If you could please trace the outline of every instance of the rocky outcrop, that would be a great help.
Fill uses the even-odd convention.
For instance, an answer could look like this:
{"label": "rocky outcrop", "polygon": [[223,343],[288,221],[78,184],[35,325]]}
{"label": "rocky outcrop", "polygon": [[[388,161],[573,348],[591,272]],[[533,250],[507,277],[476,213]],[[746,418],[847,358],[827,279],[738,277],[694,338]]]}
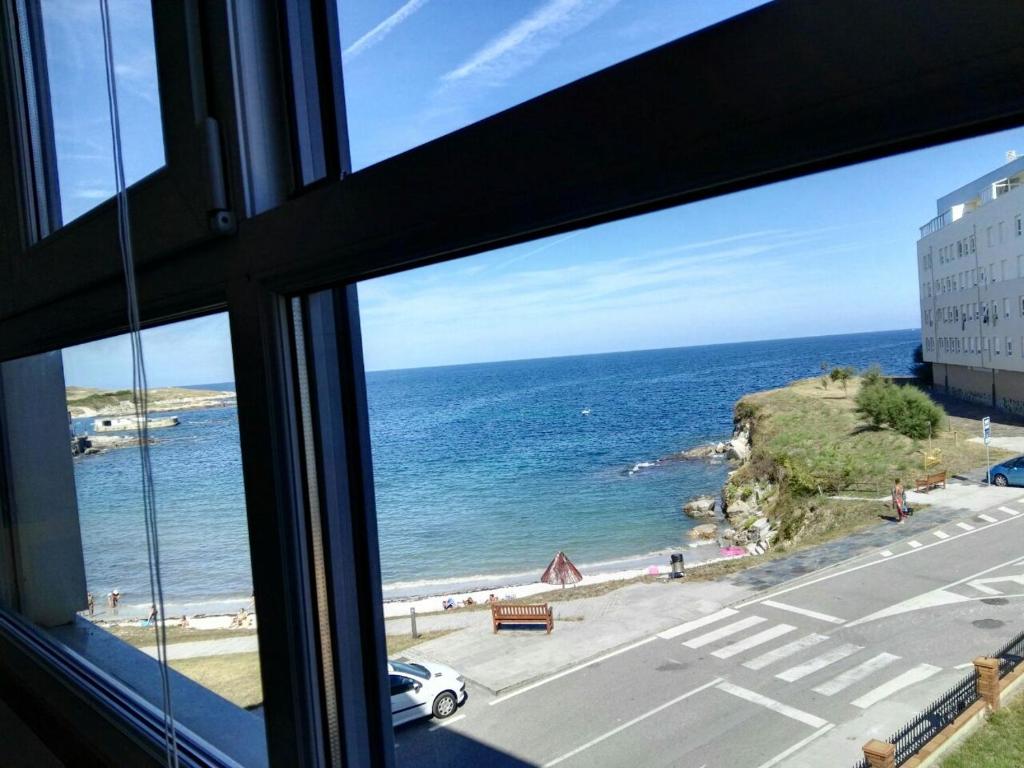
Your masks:
{"label": "rocky outcrop", "polygon": [[713,497],[707,496],[702,496],[687,502],[683,507],[683,513],[694,519],[710,518],[716,516],[716,501]]}
{"label": "rocky outcrop", "polygon": [[689,539],[696,541],[713,541],[717,539],[718,535],[718,526],[714,523],[707,523],[696,526],[689,531]]}

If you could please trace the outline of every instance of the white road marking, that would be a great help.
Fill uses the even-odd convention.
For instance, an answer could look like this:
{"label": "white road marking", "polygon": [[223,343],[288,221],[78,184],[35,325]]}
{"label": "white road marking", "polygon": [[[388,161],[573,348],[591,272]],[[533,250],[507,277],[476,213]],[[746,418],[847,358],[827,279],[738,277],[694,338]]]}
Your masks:
{"label": "white road marking", "polygon": [[809,634],[797,640],[772,650],[744,663],[744,667],[754,670],[759,670],[774,663],[829,639],[827,636],[818,634]]}
{"label": "white road marking", "polygon": [[836,624],[843,624],[845,620],[834,616],[800,607],[778,602],[773,600],[765,600],[762,604],[767,606],[805,616]]}
{"label": "white road marking", "polygon": [[1000,506],[998,509],[1008,515],[1012,516],[1016,516],[1020,514],[1020,512],[1011,508],[1004,506]]}
{"label": "white road marking", "polygon": [[858,619],[849,622],[843,626],[850,627],[876,620],[893,616],[915,610],[953,604],[973,599],[957,593],[949,591],[953,588],[975,580],[989,573],[1018,563],[1018,557],[1013,559],[997,564],[939,588],[915,596]]}
{"label": "white road marking", "polygon": [[965,522],[959,522],[955,524],[960,528],[966,531],[971,531],[975,530],[975,527]]}
{"label": "white road marking", "polygon": [[910,540],[907,545],[914,549],[921,548],[923,545],[918,541],[914,540]]}
{"label": "white road marking", "polygon": [[1001,594],[1000,591],[986,585],[1007,582],[1012,582],[1024,586],[1024,574],[1018,575],[971,580],[967,585],[987,594],[996,595]]}
{"label": "white road marking", "polygon": [[796,629],[793,625],[780,624],[746,638],[712,653],[715,657],[724,659],[728,658],[775,639]]}
{"label": "white road marking", "polygon": [[756,704],[815,728],[822,728],[829,722],[817,716],[789,706],[780,702],[745,688],[740,687],[727,682],[720,682],[716,687],[720,690],[752,703]]}
{"label": "white road marking", "polygon": [[690,697],[720,683],[722,679],[716,678],[707,683],[683,694],[670,701],[665,703],[646,713],[637,717],[566,753],[544,764],[544,768],[549,768],[562,762],[588,749],[662,711]]}
{"label": "white road marking", "polygon": [[751,616],[743,619],[687,641],[683,641],[683,645],[693,649],[699,648],[711,643],[729,636],[766,621],[767,620],[758,616]]}
{"label": "white road marking", "polygon": [[933,532],[933,535],[940,539],[946,539],[950,536],[944,532],[939,530]]}
{"label": "white road marking", "polygon": [[941,668],[927,664],[920,664],[853,701],[852,704],[862,709],[866,709],[870,707],[904,688],[922,681],[941,671]]}
{"label": "white road marking", "polygon": [[717,612],[685,623],[659,633],[657,637],[668,640],[715,622],[721,619],[735,615],[737,611],[729,608],[725,608]]}
{"label": "white road marking", "polygon": [[757,768],[772,768],[791,755],[834,728],[834,724],[829,723],[814,733],[793,745],[781,753],[762,764]]}
{"label": "white road marking", "polygon": [[447,727],[465,718],[466,714],[462,714],[443,720],[435,725],[434,725],[427,730],[431,731],[435,731],[441,728]]}
{"label": "white road marking", "polygon": [[878,553],[883,557],[888,558],[888,557],[892,557],[894,553],[892,551],[888,550],[883,550]]}
{"label": "white road marking", "polygon": [[[781,595],[866,568],[872,567],[888,561],[884,560],[871,560],[864,563],[844,569],[830,572],[819,577],[811,579],[780,590],[767,597],[757,597],[734,605],[736,609],[762,602],[766,599],[772,599]],[[927,550],[932,547],[955,541],[962,537],[970,535],[979,531],[989,531],[991,528],[1024,518],[1018,517],[1000,520],[993,524],[979,529],[974,529],[955,535],[944,541],[937,541],[924,546],[918,550],[909,550],[896,555],[892,555],[892,559],[897,559]]]}
{"label": "white road marking", "polygon": [[790,668],[776,675],[777,678],[788,682],[793,682],[820,670],[853,654],[863,649],[862,645],[844,644],[808,661]]}
{"label": "white road marking", "polygon": [[957,665],[952,669],[957,670],[961,670],[969,668],[974,667],[974,662],[968,662],[963,664]]}
{"label": "white road marking", "polygon": [[862,680],[879,671],[900,658],[896,655],[883,652],[857,666],[850,669],[812,689],[815,692],[827,696],[831,696]]}
{"label": "white road marking", "polygon": [[656,636],[652,636],[623,647],[553,675],[498,697],[489,702],[489,706],[494,706],[517,696],[593,665],[599,663],[615,656],[632,650],[656,639]]}
{"label": "white road marking", "polygon": [[997,522],[997,519],[986,514],[980,514],[976,516],[980,519],[990,523],[994,523]]}

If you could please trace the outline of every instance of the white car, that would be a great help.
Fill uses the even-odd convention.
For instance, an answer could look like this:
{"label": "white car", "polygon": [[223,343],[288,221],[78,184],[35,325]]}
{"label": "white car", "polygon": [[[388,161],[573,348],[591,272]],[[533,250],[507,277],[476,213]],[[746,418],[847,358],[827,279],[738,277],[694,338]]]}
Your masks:
{"label": "white car", "polygon": [[388,668],[390,683],[392,717],[394,726],[422,717],[433,716],[440,719],[450,717],[467,698],[464,678],[448,666],[437,664],[389,661]]}

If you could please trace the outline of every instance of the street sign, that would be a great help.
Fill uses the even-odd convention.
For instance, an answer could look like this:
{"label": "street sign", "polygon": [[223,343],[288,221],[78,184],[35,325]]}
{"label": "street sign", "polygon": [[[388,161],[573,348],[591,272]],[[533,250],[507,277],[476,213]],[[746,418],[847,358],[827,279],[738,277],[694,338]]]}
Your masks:
{"label": "street sign", "polygon": [[989,447],[991,435],[991,426],[990,417],[985,416],[982,421],[984,443],[986,447],[986,484],[991,486],[991,467],[989,451]]}

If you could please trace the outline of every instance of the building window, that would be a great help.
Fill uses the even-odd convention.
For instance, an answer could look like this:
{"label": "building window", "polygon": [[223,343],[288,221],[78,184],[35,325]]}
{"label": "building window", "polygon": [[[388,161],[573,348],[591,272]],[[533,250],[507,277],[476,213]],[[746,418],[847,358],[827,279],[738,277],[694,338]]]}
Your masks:
{"label": "building window", "polygon": [[1012,356],[1012,337],[1006,337],[1006,352],[1007,356]]}
{"label": "building window", "polygon": [[1015,218],[1015,232],[1016,236],[1020,237],[1024,232],[1024,222],[1021,215],[1017,215]]}
{"label": "building window", "polygon": [[998,241],[1000,244],[1004,242],[1004,222],[1000,221],[998,224]]}
{"label": "building window", "polygon": [[994,234],[993,230],[994,230],[993,226],[989,226],[987,229],[987,243],[988,247],[994,247]]}
{"label": "building window", "polygon": [[972,234],[970,237],[970,251],[973,255],[976,251],[976,240],[975,235]]}
{"label": "building window", "polygon": [[1003,305],[1004,317],[1009,318],[1010,314],[1009,311],[1009,307],[1008,298],[1003,298]]}

